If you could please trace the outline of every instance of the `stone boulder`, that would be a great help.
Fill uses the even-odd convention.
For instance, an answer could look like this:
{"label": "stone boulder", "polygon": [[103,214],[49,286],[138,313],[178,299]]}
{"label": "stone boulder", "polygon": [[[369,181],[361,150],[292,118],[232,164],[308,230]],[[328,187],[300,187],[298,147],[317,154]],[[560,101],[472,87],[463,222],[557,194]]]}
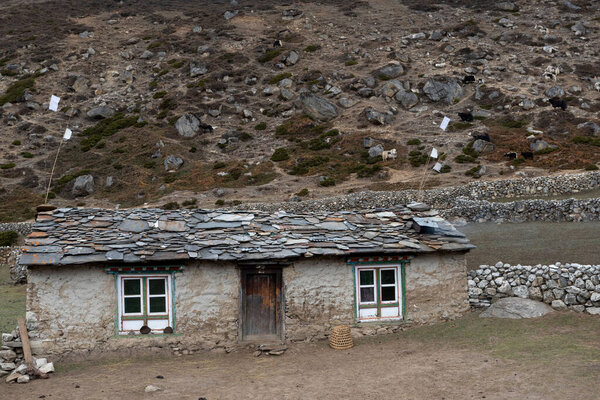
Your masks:
{"label": "stone boulder", "polygon": [[179,135],[185,138],[192,138],[196,136],[199,130],[200,126],[200,121],[192,114],[185,114],[179,118],[176,122],[175,127],[178,131]]}
{"label": "stone boulder", "polygon": [[338,116],[337,108],[332,104],[326,100],[309,92],[302,92],[299,97],[301,105],[306,113],[313,118],[322,121],[328,121]]}
{"label": "stone boulder", "polygon": [[364,109],[364,114],[367,120],[371,123],[375,125],[384,125],[392,121],[392,116],[386,113],[380,112],[371,107]]}
{"label": "stone boulder", "polygon": [[115,111],[111,108],[107,106],[98,106],[100,107],[95,107],[91,109],[87,112],[87,116],[90,118],[95,119],[103,119],[108,118],[114,115]]}
{"label": "stone boulder", "polygon": [[495,150],[495,145],[488,141],[487,141],[480,139],[476,139],[473,143],[472,147],[475,152],[480,153],[484,153],[491,152]]}
{"label": "stone boulder", "polygon": [[89,175],[83,175],[76,178],[72,190],[72,195],[76,197],[86,196],[92,194],[94,190],[94,180],[93,176],[88,174]]}
{"label": "stone boulder", "polygon": [[410,91],[407,91],[403,88],[397,92],[395,96],[396,101],[400,103],[405,109],[407,109],[411,108],[417,104],[419,100],[418,96],[414,93]]}
{"label": "stone boulder", "polygon": [[174,171],[178,169],[182,166],[184,162],[182,158],[172,155],[168,155],[165,159],[163,163],[165,168],[165,171]]}
{"label": "stone boulder", "polygon": [[456,79],[445,77],[439,77],[435,78],[431,78],[424,84],[423,91],[430,100],[434,102],[443,101],[449,104],[453,104],[456,100],[460,100],[464,93],[464,89],[460,85]]}
{"label": "stone boulder", "polygon": [[396,78],[404,73],[404,69],[401,63],[395,62],[397,63],[391,63],[385,66],[374,71],[373,74],[376,78],[387,80]]}
{"label": "stone boulder", "polygon": [[553,312],[553,309],[545,303],[540,302],[529,299],[514,297],[507,297],[499,300],[492,304],[490,307],[480,314],[480,317],[487,318],[507,318],[511,319],[532,318],[540,317],[549,313]]}

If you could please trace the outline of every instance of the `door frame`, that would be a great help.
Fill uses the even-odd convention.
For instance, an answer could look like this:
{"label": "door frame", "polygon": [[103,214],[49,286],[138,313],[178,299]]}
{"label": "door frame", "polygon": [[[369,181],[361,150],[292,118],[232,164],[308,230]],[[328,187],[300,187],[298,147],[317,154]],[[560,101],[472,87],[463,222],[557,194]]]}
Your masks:
{"label": "door frame", "polygon": [[274,338],[262,340],[258,339],[259,342],[271,341],[284,342],[285,334],[285,303],[284,288],[282,276],[282,271],[283,265],[279,264],[253,264],[249,265],[239,265],[240,273],[239,306],[238,342],[252,343],[258,340],[246,337],[244,332],[245,316],[245,293],[246,277],[251,274],[275,274],[275,278],[276,292],[276,305],[275,309],[276,315],[276,319],[275,323],[277,332]]}

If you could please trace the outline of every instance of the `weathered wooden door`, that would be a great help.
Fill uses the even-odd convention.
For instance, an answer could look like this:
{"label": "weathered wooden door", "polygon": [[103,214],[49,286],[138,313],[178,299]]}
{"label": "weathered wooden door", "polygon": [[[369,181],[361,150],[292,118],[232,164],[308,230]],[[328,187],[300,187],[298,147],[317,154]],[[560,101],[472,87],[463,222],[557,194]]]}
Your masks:
{"label": "weathered wooden door", "polygon": [[280,339],[281,333],[281,314],[280,310],[281,304],[281,269],[270,269],[252,268],[250,269],[244,269],[242,273],[243,290],[242,297],[242,334],[243,340],[276,340]]}

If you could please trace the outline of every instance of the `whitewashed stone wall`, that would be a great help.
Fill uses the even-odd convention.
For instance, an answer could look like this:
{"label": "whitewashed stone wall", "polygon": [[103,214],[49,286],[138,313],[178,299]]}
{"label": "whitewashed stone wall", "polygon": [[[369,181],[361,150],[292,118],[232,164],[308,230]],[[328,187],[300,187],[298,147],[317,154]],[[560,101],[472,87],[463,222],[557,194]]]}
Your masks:
{"label": "whitewashed stone wall", "polygon": [[559,310],[570,309],[580,312],[587,312],[591,314],[600,314],[600,265],[563,264],[527,266],[505,264],[499,262],[494,266],[483,265],[476,270],[470,271],[468,275],[469,295],[469,302],[474,307],[488,307],[493,299],[511,296],[526,298],[544,302]]}
{"label": "whitewashed stone wall", "polygon": [[[66,358],[82,353],[91,354],[118,350],[121,355],[145,349],[154,353],[162,351],[189,354],[199,351],[214,350],[228,351],[238,345],[239,321],[240,272],[235,263],[196,262],[186,265],[184,270],[173,274],[176,335],[163,335],[117,336],[115,329],[117,298],[115,278],[100,266],[49,267],[37,266],[29,270],[27,309],[27,322],[35,353]],[[358,325],[355,320],[353,267],[343,257],[315,257],[298,260],[283,268],[283,286],[285,313],[284,330],[288,341],[318,340],[326,338],[332,326],[340,324],[353,325],[353,334],[357,336],[395,332],[401,325],[371,323]],[[416,256],[406,268],[407,322],[425,322],[455,317],[468,309],[465,255],[452,253]]]}

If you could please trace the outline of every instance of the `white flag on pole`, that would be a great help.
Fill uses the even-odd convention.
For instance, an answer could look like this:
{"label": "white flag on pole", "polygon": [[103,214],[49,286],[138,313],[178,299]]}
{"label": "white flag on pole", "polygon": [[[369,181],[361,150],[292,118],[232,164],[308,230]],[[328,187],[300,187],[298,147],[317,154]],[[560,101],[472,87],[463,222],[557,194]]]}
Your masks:
{"label": "white flag on pole", "polygon": [[69,128],[66,128],[63,138],[65,140],[69,140],[71,138],[72,132]]}
{"label": "white flag on pole", "polygon": [[438,158],[438,152],[436,148],[433,148],[431,152],[430,157],[436,159]]}
{"label": "white flag on pole", "polygon": [[52,94],[49,105],[49,109],[56,112],[57,110],[58,112],[58,105],[60,101],[60,98]]}
{"label": "white flag on pole", "polygon": [[437,172],[440,173],[441,171],[442,166],[443,166],[440,162],[436,162],[436,163],[432,169]]}
{"label": "white flag on pole", "polygon": [[447,117],[444,117],[442,122],[440,126],[440,128],[444,131],[446,131],[447,128],[450,121],[451,120]]}

